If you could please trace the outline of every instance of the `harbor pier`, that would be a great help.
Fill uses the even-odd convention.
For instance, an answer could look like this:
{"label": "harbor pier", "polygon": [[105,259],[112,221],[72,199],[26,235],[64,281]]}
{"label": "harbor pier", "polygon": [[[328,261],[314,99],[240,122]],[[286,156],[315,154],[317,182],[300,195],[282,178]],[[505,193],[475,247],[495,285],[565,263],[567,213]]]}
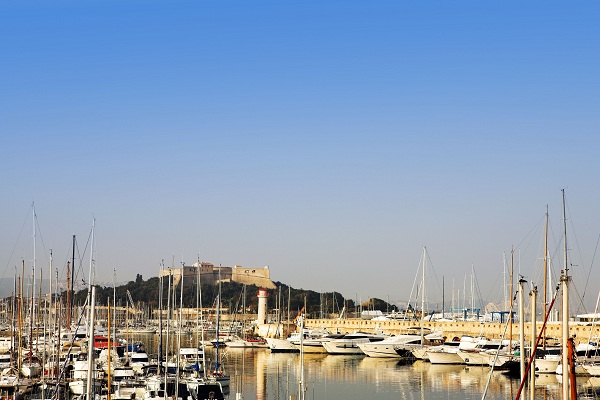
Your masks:
{"label": "harbor pier", "polygon": [[[374,332],[379,331],[394,335],[405,333],[409,328],[420,327],[420,321],[393,320],[381,321],[356,319],[305,319],[305,327],[309,329],[320,329],[325,328],[331,332],[348,333],[356,331]],[[442,331],[448,339],[464,335],[475,336],[485,336],[490,339],[501,338],[509,339],[511,329],[507,327],[507,323],[467,321],[424,321],[422,327],[435,331]],[[575,344],[585,343],[591,340],[595,341],[600,338],[600,325],[591,325],[569,322],[569,336],[575,338]],[[546,325],[546,338],[560,338],[562,326],[560,322],[551,322]],[[515,322],[512,325],[512,340],[519,340],[519,323]],[[525,332],[531,332],[531,323],[525,323]],[[539,334],[542,323],[538,321],[537,330]],[[530,334],[525,337],[530,341]]]}

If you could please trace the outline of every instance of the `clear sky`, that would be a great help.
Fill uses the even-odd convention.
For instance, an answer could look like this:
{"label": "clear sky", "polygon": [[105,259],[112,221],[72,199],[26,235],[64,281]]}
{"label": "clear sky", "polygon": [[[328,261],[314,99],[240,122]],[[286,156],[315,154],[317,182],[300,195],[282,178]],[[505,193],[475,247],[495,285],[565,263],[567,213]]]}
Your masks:
{"label": "clear sky", "polygon": [[194,262],[198,259],[228,266],[270,267],[272,279],[298,288],[340,292],[350,298],[380,297],[394,302],[409,299],[424,244],[431,259],[429,300],[440,301],[443,278],[447,304],[452,292],[463,297],[474,269],[479,292],[488,300],[502,300],[503,256],[515,249],[515,269],[540,286],[544,209],[550,207],[550,249],[556,274],[562,267],[562,220],[561,189],[566,188],[569,255],[577,291],[593,308],[600,286],[596,248],[600,232],[600,133],[600,2],[363,1],[124,1],[7,1],[0,3],[0,129],[1,135],[0,256],[2,276],[10,279],[23,258],[30,269],[32,257],[31,202],[35,202],[38,220],[37,265],[47,268],[50,248],[62,280],[73,233],[83,251],[95,216],[97,281],[112,282],[114,269],[119,282],[157,275],[162,259],[166,265]]}

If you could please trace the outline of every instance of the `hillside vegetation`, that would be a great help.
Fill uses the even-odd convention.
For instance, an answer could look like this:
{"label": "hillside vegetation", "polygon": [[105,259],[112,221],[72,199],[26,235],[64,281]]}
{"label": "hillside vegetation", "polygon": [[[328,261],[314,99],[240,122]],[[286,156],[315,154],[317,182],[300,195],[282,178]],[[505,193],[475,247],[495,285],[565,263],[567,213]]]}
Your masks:
{"label": "hillside vegetation", "polygon": [[[277,289],[269,290],[268,307],[270,311],[277,309],[279,304],[283,313],[287,313],[289,304],[289,313],[293,318],[305,305],[310,318],[330,317],[337,316],[345,306],[347,311],[354,313],[356,309],[355,301],[351,299],[346,299],[339,293],[335,292],[321,293],[311,290],[297,289],[280,282],[275,282]],[[98,287],[96,291],[96,297],[98,304],[105,304],[115,296],[117,306],[125,306],[128,302],[128,291],[136,307],[151,310],[158,309],[161,286],[160,278],[156,277],[145,280],[138,273],[136,280],[117,287]],[[236,282],[222,282],[221,287],[221,308],[233,312],[242,312],[242,305],[246,304],[246,313],[256,313],[258,305],[257,291],[258,287],[248,284],[245,289],[245,303],[243,297],[244,285]],[[206,284],[202,283],[201,288],[201,299],[203,308],[210,308],[215,306],[218,294],[218,285]],[[196,308],[198,299],[198,290],[195,282],[184,285],[182,301],[184,308]],[[385,313],[392,310],[397,311],[397,307],[389,304],[379,299],[370,299],[359,307],[359,309],[380,310]],[[168,280],[164,279],[162,284],[163,300],[163,308],[166,308],[168,295],[175,300],[179,306],[181,296],[180,287],[169,290]],[[74,300],[75,304],[84,304],[87,296],[87,290],[82,290],[76,293]]]}

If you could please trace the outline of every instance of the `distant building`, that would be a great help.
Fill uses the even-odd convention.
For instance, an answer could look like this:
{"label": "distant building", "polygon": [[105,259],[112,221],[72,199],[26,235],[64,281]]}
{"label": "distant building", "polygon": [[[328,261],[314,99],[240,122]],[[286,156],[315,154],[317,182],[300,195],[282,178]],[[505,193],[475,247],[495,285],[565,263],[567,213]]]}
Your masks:
{"label": "distant building", "polygon": [[262,287],[269,289],[277,288],[270,278],[270,271],[268,266],[261,268],[245,268],[239,265],[232,267],[223,267],[219,266],[215,267],[212,263],[206,262],[195,263],[191,266],[182,266],[178,268],[170,268],[161,270],[158,277],[163,277],[172,275],[174,280],[174,285],[179,285],[183,275],[184,285],[195,284],[199,275],[202,283],[215,284],[219,283],[219,274],[221,282],[234,282]]}
{"label": "distant building", "polygon": [[231,273],[231,280],[235,282],[251,285],[254,285],[268,289],[275,289],[276,285],[271,281],[270,276],[270,271],[268,265],[263,268],[245,268],[241,266],[237,265],[232,268]]}
{"label": "distant building", "polygon": [[600,313],[592,313],[588,314],[582,314],[578,315],[575,317],[575,321],[578,322],[590,325],[596,325],[600,324]]}

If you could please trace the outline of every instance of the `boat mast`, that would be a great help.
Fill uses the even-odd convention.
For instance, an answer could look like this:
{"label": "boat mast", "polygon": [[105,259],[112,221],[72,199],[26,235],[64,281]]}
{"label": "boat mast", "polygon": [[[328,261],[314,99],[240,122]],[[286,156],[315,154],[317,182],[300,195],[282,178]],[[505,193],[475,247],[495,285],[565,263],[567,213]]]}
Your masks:
{"label": "boat mast", "polygon": [[[537,327],[536,324],[536,312],[537,286],[533,286],[533,287],[530,293],[531,311],[531,343],[532,353],[536,348]],[[535,399],[535,379],[536,381],[535,372],[535,357],[532,357],[530,362],[531,362],[529,373],[530,383],[530,397],[532,400]],[[546,317],[544,313],[544,322]]]}
{"label": "boat mast", "polygon": [[[116,315],[116,270],[117,269],[113,268],[113,321],[113,338],[117,339],[116,338],[116,322],[117,324]],[[110,334],[110,329],[109,331],[109,336]]]}
{"label": "boat mast", "polygon": [[47,312],[48,318],[48,324],[52,326],[52,332],[56,332],[55,319],[56,315],[52,316],[53,302],[53,282],[52,278],[53,272],[53,256],[52,249],[50,249],[49,272],[49,299],[46,305]]}
{"label": "boat mast", "polygon": [[569,338],[569,301],[568,284],[569,278],[568,273],[567,240],[565,196],[564,189],[562,189],[563,220],[564,238],[564,268],[560,278],[562,290],[562,358],[563,374],[562,395],[564,400],[568,400],[570,392],[569,385],[570,385],[569,374],[570,373],[569,366],[568,344]]}
{"label": "boat mast", "polygon": [[503,285],[504,309],[507,309],[509,305],[508,303],[507,288],[507,279],[506,274],[507,270],[506,265],[506,255],[507,254],[503,253]]}
{"label": "boat mast", "polygon": [[[175,398],[179,398],[179,383],[181,360],[180,361],[181,341],[181,333],[183,321],[182,312],[183,314],[183,299],[184,283],[185,265],[183,261],[181,264],[180,287],[179,313],[178,320],[177,350],[176,354],[177,358],[176,365],[177,370],[176,379],[176,383]],[[174,306],[176,306],[175,298],[174,300]],[[174,287],[174,292],[176,290]]]}
{"label": "boat mast", "polygon": [[471,273],[471,310],[472,316],[475,316],[475,307],[474,303],[475,293],[474,274],[474,264],[472,264]]}
{"label": "boat mast", "polygon": [[67,290],[67,319],[66,324],[67,329],[71,329],[72,317],[72,312],[74,292],[74,279],[75,257],[76,235],[73,235],[72,240],[72,256],[70,268],[70,282],[68,282],[69,287]]}
{"label": "boat mast", "polygon": [[[18,349],[21,348],[16,346],[19,342],[17,339],[17,332],[15,328],[17,325],[17,314],[18,302],[17,279],[17,271],[15,266],[15,272],[13,285],[12,314],[12,325],[11,330],[12,328],[11,339],[11,349]],[[20,336],[20,331],[18,333]]]}
{"label": "boat mast", "polygon": [[510,321],[509,326],[509,333],[510,349],[512,349],[513,332],[512,328],[513,316],[513,279],[514,257],[514,247],[511,250],[511,259],[509,276],[510,282],[509,286],[510,288],[510,298],[509,317]]}
{"label": "boat mast", "polygon": [[164,363],[165,367],[164,381],[165,395],[167,390],[168,384],[167,386],[168,381],[169,355],[170,334],[171,312],[171,290],[173,279],[173,270],[171,267],[169,270],[168,286],[167,293],[167,306],[166,339],[165,359]]}
{"label": "boat mast", "polygon": [[421,294],[421,312],[420,325],[421,345],[425,344],[424,343],[424,323],[425,313],[424,309],[425,303],[425,297],[424,288],[425,278],[426,260],[427,256],[426,255],[426,248],[427,247],[423,246],[423,256],[422,271]]}
{"label": "boat mast", "polygon": [[[22,273],[19,279],[18,285],[19,289],[19,297],[18,302],[19,306],[18,315],[18,332],[16,348],[20,351],[21,347],[21,342],[23,334],[23,310],[24,306],[23,297],[23,292],[24,260],[22,260]],[[22,357],[18,356],[17,359],[17,371],[21,371]]]}
{"label": "boat mast", "polygon": [[198,271],[197,276],[198,274],[197,281],[198,281],[197,288],[197,306],[199,309],[200,314],[201,332],[201,338],[202,360],[202,369],[204,378],[206,378],[206,368],[205,345],[205,337],[203,309],[202,297],[201,280],[201,267],[202,265],[198,256]]}
{"label": "boat mast", "polygon": [[158,361],[159,365],[158,370],[160,376],[163,354],[163,330],[162,326],[163,322],[162,320],[163,310],[163,291],[164,287],[163,286],[164,278],[163,274],[164,268],[164,260],[162,260],[161,265],[159,276],[159,333],[158,350],[157,348],[158,354]]}
{"label": "boat mast", "polygon": [[[111,400],[111,379],[113,371],[111,369],[111,358],[112,354],[111,340],[111,336],[110,332],[111,328],[111,318],[110,314],[111,310],[111,306],[110,297],[107,297],[107,327],[108,332],[107,345],[108,349],[107,360],[108,368],[107,385],[109,389],[107,392],[107,400]],[[130,351],[126,347],[126,352]],[[130,346],[128,342],[127,347]]]}
{"label": "boat mast", "polygon": [[519,347],[520,357],[519,355],[520,363],[520,379],[524,381],[525,373],[525,323],[524,300],[524,285],[527,281],[522,277],[518,280],[519,290]]}
{"label": "boat mast", "polygon": [[89,321],[88,357],[87,361],[88,363],[86,389],[87,400],[93,399],[92,392],[92,383],[94,371],[94,345],[93,347],[94,339],[94,329],[95,307],[95,286],[90,285],[90,299],[89,308],[90,306]]}
{"label": "boat mast", "polygon": [[[31,297],[29,321],[29,352],[30,356],[29,357],[30,361],[31,361],[33,353],[33,334],[34,312],[34,291],[32,288]],[[32,277],[32,281],[35,282],[35,272],[33,269]]]}
{"label": "boat mast", "polygon": [[300,374],[299,387],[300,385],[299,391],[300,399],[303,400],[305,399],[306,391],[305,377],[304,364],[304,350],[303,346],[304,328],[304,321],[306,310],[306,295],[304,301],[304,305],[303,310],[300,316]]}
{"label": "boat mast", "polygon": [[[33,226],[33,256],[32,279],[32,290],[31,303],[30,307],[31,309],[30,321],[30,325],[33,326],[35,319],[36,314],[35,307],[36,302],[35,299],[35,295],[36,287],[35,283],[36,281],[35,277],[36,269],[36,216],[34,203],[32,203],[32,212],[33,216],[32,220]],[[31,346],[32,336],[29,337],[30,345],[31,350]]]}
{"label": "boat mast", "polygon": [[93,218],[91,237],[90,257],[89,274],[89,282],[88,287],[91,293],[91,288],[93,284],[95,271],[94,270],[94,240],[95,222],[95,218]]}
{"label": "boat mast", "polygon": [[445,319],[445,279],[443,275],[442,278],[442,319]]}
{"label": "boat mast", "polygon": [[289,330],[290,316],[291,298],[291,288],[288,284],[288,296],[287,315],[287,324]]}
{"label": "boat mast", "polygon": [[[544,275],[543,296],[543,315],[545,316],[547,312],[547,307],[548,301],[547,292],[548,270],[548,219],[549,221],[548,204],[546,207],[546,220],[545,229],[544,250],[543,277]],[[542,335],[542,345],[544,350],[546,349],[545,326]]]}
{"label": "boat mast", "polygon": [[216,347],[215,364],[213,373],[216,375],[218,374],[220,365],[219,353],[220,337],[219,338],[220,332],[220,316],[221,294],[221,264],[219,264],[218,279],[218,291],[216,309]]}

